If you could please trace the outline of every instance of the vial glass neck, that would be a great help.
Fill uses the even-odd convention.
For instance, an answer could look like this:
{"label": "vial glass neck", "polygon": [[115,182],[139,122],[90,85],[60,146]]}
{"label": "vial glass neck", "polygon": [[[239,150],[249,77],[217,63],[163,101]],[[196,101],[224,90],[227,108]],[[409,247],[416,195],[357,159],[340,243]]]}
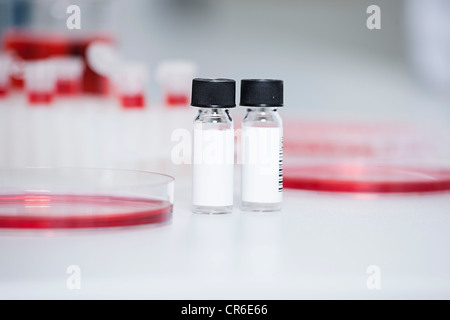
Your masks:
{"label": "vial glass neck", "polygon": [[261,113],[268,112],[272,112],[277,111],[277,107],[247,107],[247,112],[257,112]]}
{"label": "vial glass neck", "polygon": [[229,112],[227,108],[200,108],[199,111],[198,115],[196,120],[203,121],[201,122],[223,123],[231,122],[232,120],[229,114]]}
{"label": "vial glass neck", "polygon": [[217,115],[228,115],[228,109],[224,108],[200,108],[199,110],[199,114]]}

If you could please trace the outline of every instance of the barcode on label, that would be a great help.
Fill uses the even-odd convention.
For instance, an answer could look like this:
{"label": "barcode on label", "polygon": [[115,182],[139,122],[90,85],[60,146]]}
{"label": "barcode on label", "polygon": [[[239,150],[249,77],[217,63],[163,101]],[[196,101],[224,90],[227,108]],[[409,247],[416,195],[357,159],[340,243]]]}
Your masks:
{"label": "barcode on label", "polygon": [[278,192],[282,192],[283,188],[283,137],[281,137],[280,141],[279,160],[278,180]]}

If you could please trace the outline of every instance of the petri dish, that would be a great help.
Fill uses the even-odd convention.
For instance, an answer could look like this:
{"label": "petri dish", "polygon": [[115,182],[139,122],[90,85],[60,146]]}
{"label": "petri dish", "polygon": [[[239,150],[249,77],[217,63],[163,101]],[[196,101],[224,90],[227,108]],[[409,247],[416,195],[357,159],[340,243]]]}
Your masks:
{"label": "petri dish", "polygon": [[108,169],[66,168],[22,168],[0,169],[0,228],[33,229],[66,229],[122,227],[144,225],[158,225],[166,223],[171,219],[173,207],[174,178],[167,175],[150,172]]}
{"label": "petri dish", "polygon": [[404,167],[392,165],[372,165],[352,163],[342,163],[340,164],[296,165],[287,166],[283,169],[284,173],[283,182],[285,188],[318,191],[341,192],[370,193],[417,193],[446,191],[450,190],[450,170],[445,168],[441,169],[437,168]]}

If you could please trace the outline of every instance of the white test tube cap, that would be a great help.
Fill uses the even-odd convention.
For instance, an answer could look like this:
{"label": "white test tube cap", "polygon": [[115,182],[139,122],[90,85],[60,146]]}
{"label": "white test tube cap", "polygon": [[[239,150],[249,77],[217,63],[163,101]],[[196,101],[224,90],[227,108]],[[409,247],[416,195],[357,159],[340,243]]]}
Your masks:
{"label": "white test tube cap", "polygon": [[24,70],[24,75],[25,85],[26,91],[31,92],[37,92],[52,93],[55,91],[56,79],[56,70],[54,61],[51,59],[41,59],[43,60],[30,61],[26,63]]}
{"label": "white test tube cap", "polygon": [[131,62],[126,63],[122,63],[115,68],[114,77],[113,75],[114,84],[120,94],[124,95],[128,95],[141,94],[145,92],[145,87],[148,79],[148,75],[147,66],[143,63]]}
{"label": "white test tube cap", "polygon": [[81,57],[56,57],[51,59],[53,61],[55,68],[56,76],[58,80],[75,80],[80,78],[84,70],[84,63]]}
{"label": "white test tube cap", "polygon": [[86,54],[88,66],[95,72],[100,75],[110,78],[114,77],[117,69],[121,63],[121,59],[117,50],[113,45],[99,41],[95,41],[88,46]]}

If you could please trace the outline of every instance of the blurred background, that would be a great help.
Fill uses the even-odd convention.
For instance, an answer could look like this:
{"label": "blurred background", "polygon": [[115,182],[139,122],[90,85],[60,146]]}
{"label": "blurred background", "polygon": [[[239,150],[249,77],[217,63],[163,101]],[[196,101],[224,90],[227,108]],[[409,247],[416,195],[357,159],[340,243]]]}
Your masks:
{"label": "blurred background", "polygon": [[[450,118],[450,5],[444,0],[365,1],[261,0],[146,0],[115,1],[21,0],[0,0],[1,69],[0,74],[1,150],[0,165],[13,166],[36,165],[67,165],[162,170],[173,174],[188,171],[171,166],[170,153],[175,141],[171,140],[173,130],[185,127],[188,131],[196,111],[189,106],[190,82],[193,77],[258,78],[277,78],[285,80],[285,155],[295,164],[318,159],[341,159],[446,165],[450,159],[448,122]],[[374,4],[380,7],[380,29],[369,30],[366,22],[373,14],[366,9]],[[236,121],[243,116],[243,107],[232,111]],[[78,5],[80,19],[76,20],[77,13],[68,7]]]}

